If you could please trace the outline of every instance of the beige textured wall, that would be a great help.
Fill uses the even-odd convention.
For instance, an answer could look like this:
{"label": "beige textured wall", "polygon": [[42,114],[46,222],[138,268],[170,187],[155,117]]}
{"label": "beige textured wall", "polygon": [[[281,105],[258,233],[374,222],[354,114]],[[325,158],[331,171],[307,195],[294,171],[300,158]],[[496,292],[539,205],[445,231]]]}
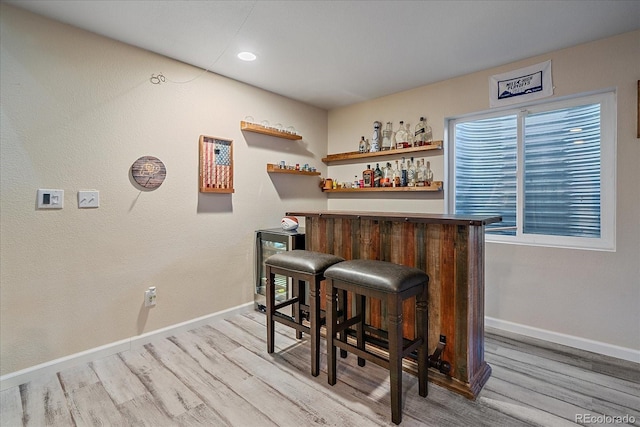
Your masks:
{"label": "beige textured wall", "polygon": [[[326,209],[326,197],[318,190],[316,177],[268,176],[265,164],[281,160],[314,164],[324,170],[321,159],[326,153],[327,112],[207,72],[189,84],[150,85],[149,76],[161,72],[171,80],[184,81],[201,74],[199,69],[3,5],[1,9],[1,206],[0,357],[1,375],[253,301],[253,230],[277,226],[286,209]],[[235,195],[203,195],[198,192],[198,139],[200,134],[234,139]],[[143,193],[133,186],[128,174],[131,163],[144,154],[159,157],[167,167],[167,179],[157,191]],[[240,131],[239,122],[247,115],[295,126],[305,138],[299,143]],[[65,189],[65,209],[57,211],[35,210],[37,188]],[[99,209],[77,209],[77,190],[99,189],[101,205]],[[143,308],[143,291],[152,284],[158,287],[158,304],[151,310]]]}
{"label": "beige textured wall", "polygon": [[[543,55],[500,67],[464,76],[329,112],[328,153],[354,151],[360,135],[370,135],[373,120],[388,121],[410,120],[413,125],[419,116],[426,114],[434,130],[434,138],[443,139],[445,118],[489,109],[488,94],[488,78],[492,75],[551,59],[555,97],[611,88],[617,88],[617,252],[606,252],[495,244],[487,244],[486,269],[486,315],[499,320],[634,350],[640,351],[640,166],[640,140],[636,139],[637,83],[640,78],[640,31],[614,37]],[[403,210],[441,213],[444,209],[444,198],[407,199],[399,197],[349,198],[329,196],[329,209],[350,209]],[[349,166],[329,166],[328,174],[337,178],[352,176],[360,170],[362,165]],[[429,156],[436,180],[444,180],[444,153]]]}

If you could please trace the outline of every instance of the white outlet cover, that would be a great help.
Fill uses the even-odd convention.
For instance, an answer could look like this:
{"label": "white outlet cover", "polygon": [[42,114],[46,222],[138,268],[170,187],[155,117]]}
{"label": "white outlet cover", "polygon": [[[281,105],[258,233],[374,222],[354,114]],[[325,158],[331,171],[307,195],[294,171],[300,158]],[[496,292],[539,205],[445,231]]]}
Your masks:
{"label": "white outlet cover", "polygon": [[64,204],[64,190],[56,189],[38,189],[37,196],[37,203],[38,209],[62,209]]}
{"label": "white outlet cover", "polygon": [[78,208],[99,208],[99,191],[95,190],[82,190],[78,192]]}

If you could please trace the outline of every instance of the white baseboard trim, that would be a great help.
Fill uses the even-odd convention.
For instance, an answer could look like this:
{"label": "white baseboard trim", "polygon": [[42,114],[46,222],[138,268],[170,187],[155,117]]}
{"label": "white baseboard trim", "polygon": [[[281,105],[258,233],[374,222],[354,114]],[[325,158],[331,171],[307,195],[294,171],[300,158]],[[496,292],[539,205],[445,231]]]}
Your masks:
{"label": "white baseboard trim", "polygon": [[47,362],[9,374],[0,377],[0,391],[26,383],[43,375],[53,374],[82,363],[86,363],[96,360],[149,343],[153,340],[165,338],[181,332],[197,328],[218,319],[248,312],[254,310],[254,301],[238,306],[167,327],[94,348]]}
{"label": "white baseboard trim", "polygon": [[485,317],[485,326],[554,343],[608,356],[637,363],[640,363],[640,351],[628,348],[605,343],[560,333],[511,322],[499,319],[489,317]]}

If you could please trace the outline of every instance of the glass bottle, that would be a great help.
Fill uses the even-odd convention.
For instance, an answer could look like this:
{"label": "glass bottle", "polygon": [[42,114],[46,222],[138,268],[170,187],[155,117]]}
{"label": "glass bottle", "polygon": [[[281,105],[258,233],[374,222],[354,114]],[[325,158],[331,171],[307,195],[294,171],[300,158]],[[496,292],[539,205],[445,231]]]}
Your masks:
{"label": "glass bottle", "polygon": [[424,121],[425,125],[424,140],[424,145],[428,145],[432,143],[433,141],[432,129],[430,125],[427,122],[427,121],[426,117]]}
{"label": "glass bottle", "polygon": [[396,148],[400,149],[402,148],[406,148],[408,143],[407,141],[407,137],[406,130],[404,125],[404,121],[400,121],[399,129],[398,130],[395,134],[396,146]]}
{"label": "glass bottle", "polygon": [[391,122],[387,122],[385,128],[382,133],[383,138],[382,139],[382,145],[381,149],[384,151],[393,149],[393,135],[392,124]]}
{"label": "glass bottle", "polygon": [[393,170],[393,176],[392,187],[400,187],[401,185],[401,172],[398,164],[398,160],[395,160],[395,167]]}
{"label": "glass bottle", "polygon": [[407,167],[407,186],[412,187],[414,187],[416,182],[416,171],[413,157],[411,157]]}
{"label": "glass bottle", "polygon": [[428,161],[426,162],[425,173],[425,185],[429,185],[430,186],[433,180],[433,173],[431,169],[430,168],[430,162]]}
{"label": "glass bottle", "polygon": [[424,146],[425,144],[425,138],[426,126],[425,117],[420,117],[420,122],[416,125],[414,135],[415,140],[414,141],[414,146]]}
{"label": "glass bottle", "polygon": [[366,137],[362,136],[360,141],[359,142],[359,153],[365,153],[367,152],[366,147],[366,143],[365,138]]}
{"label": "glass bottle", "polygon": [[420,159],[418,163],[416,171],[416,186],[424,186],[425,184],[425,172],[424,159]]}
{"label": "glass bottle", "polygon": [[378,162],[374,171],[374,187],[381,187],[382,185],[382,171],[380,168]]}
{"label": "glass bottle", "polygon": [[411,127],[408,121],[405,126],[406,131],[408,148],[409,147],[413,147],[414,145],[414,138],[412,130],[411,132]]}
{"label": "glass bottle", "polygon": [[393,176],[393,170],[390,162],[387,162],[385,169],[384,167],[383,176],[383,187],[388,187],[392,186]]}
{"label": "glass bottle", "polygon": [[380,130],[381,126],[381,122],[375,120],[374,125],[374,130],[372,136],[371,143],[370,147],[368,151],[372,152],[376,152],[380,151],[381,141],[381,134]]}
{"label": "glass bottle", "polygon": [[367,167],[363,172],[363,187],[368,188],[366,187],[371,187],[373,186],[373,182],[374,176],[373,177],[374,172],[368,164]]}
{"label": "glass bottle", "polygon": [[401,167],[400,172],[401,170],[400,179],[400,186],[405,187],[407,186],[408,182],[408,174],[407,165],[403,156],[402,158]]}

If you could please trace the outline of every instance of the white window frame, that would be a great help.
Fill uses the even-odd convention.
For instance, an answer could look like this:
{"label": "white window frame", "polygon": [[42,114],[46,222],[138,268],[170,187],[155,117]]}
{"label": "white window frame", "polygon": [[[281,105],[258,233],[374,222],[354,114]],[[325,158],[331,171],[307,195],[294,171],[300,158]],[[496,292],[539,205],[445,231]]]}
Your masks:
{"label": "white window frame", "polygon": [[[617,99],[615,89],[607,89],[602,91],[548,100],[448,118],[445,119],[445,176],[447,180],[445,195],[445,208],[448,213],[455,213],[455,125],[460,122],[472,121],[514,114],[518,114],[517,183],[516,223],[517,227],[515,236],[498,235],[487,232],[485,238],[487,242],[552,247],[609,251],[616,251],[615,230],[616,221],[617,115]],[[570,107],[590,103],[600,103],[601,107],[601,133],[600,152],[601,156],[600,177],[601,182],[600,203],[600,238],[528,234],[522,232],[523,225],[524,177],[523,135],[524,129],[522,125],[524,118],[527,114]]]}

